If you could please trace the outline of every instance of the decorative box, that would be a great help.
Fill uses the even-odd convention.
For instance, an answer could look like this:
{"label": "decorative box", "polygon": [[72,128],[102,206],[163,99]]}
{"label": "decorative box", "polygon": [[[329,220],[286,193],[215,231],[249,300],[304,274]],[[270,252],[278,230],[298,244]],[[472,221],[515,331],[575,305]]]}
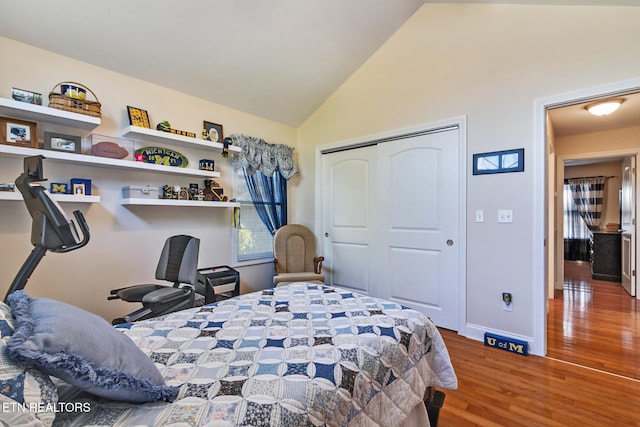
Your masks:
{"label": "decorative box", "polygon": [[70,193],[69,187],[69,183],[65,182],[51,182],[50,185],[50,193],[55,194],[66,194]]}
{"label": "decorative box", "polygon": [[199,160],[199,169],[201,170],[210,171],[214,171],[214,160],[208,159],[203,159]]}
{"label": "decorative box", "polygon": [[128,186],[122,188],[123,198],[136,198],[155,199],[159,199],[159,188],[150,186]]}
{"label": "decorative box", "polygon": [[91,179],[73,178],[71,180],[71,189],[73,192],[73,194],[84,195],[91,195]]}

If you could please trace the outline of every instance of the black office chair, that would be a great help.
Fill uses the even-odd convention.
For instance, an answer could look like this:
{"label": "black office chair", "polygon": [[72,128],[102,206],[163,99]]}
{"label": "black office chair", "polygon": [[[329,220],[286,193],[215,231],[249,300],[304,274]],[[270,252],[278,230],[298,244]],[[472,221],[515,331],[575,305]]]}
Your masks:
{"label": "black office chair", "polygon": [[186,235],[177,235],[168,238],[164,245],[156,271],[155,278],[159,280],[165,280],[173,283],[173,287],[157,284],[142,284],[111,290],[107,300],[121,299],[128,302],[142,302],[142,308],[122,317],[112,320],[113,325],[132,322],[155,317],[194,306],[195,296],[194,287],[196,283],[199,247],[200,239]]}

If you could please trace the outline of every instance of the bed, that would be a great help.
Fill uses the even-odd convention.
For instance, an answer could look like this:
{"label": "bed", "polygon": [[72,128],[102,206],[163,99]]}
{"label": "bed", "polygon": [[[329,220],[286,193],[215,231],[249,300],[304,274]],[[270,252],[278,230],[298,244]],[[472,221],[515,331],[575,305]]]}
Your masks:
{"label": "bed", "polygon": [[[456,389],[457,380],[444,343],[435,325],[420,312],[396,303],[321,284],[295,283],[288,285],[242,295],[216,303],[169,314],[162,317],[116,326],[115,331],[130,338],[143,355],[151,360],[162,376],[172,396],[158,395],[159,400],[140,403],[101,398],[54,378],[58,405],[54,413],[22,414],[33,417],[33,425],[76,426],[170,426],[363,426],[428,425],[423,400],[428,387]],[[58,375],[68,382],[69,378],[43,368],[37,363],[28,367],[32,374]],[[24,396],[36,394],[25,385]],[[24,365],[32,363],[10,353]]]}

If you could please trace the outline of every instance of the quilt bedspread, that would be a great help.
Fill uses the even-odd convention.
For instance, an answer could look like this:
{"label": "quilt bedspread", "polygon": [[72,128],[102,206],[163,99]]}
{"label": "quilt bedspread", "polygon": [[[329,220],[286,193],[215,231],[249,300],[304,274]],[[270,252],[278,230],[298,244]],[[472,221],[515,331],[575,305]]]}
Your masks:
{"label": "quilt bedspread", "polygon": [[457,388],[457,380],[441,337],[434,324],[421,313],[399,304],[324,285],[298,283],[248,294],[214,304],[174,313],[155,319],[119,326],[158,366],[168,385],[180,386],[180,393],[173,403],[157,402],[140,405],[94,400],[83,394],[75,396],[76,400],[90,401],[91,412],[66,417],[59,413],[55,425],[103,425],[284,426],[398,426],[414,406],[422,401],[426,387]]}

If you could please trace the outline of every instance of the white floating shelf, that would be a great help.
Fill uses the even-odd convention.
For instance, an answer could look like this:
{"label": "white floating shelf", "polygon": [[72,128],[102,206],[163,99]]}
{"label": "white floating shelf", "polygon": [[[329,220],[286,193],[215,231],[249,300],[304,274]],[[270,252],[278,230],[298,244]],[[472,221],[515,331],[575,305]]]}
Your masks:
{"label": "white floating shelf", "polygon": [[101,118],[78,113],[71,112],[39,105],[16,101],[12,99],[0,98],[0,115],[3,116],[17,119],[46,122],[51,123],[88,130],[92,130],[101,124]]}
{"label": "white floating shelf", "polygon": [[100,167],[122,168],[152,172],[157,172],[178,175],[212,178],[219,178],[221,173],[213,171],[206,171],[197,169],[166,166],[128,160],[114,159],[102,157],[49,150],[45,150],[7,145],[0,145],[0,153],[24,157],[30,156],[43,155],[46,159],[54,161],[82,164],[94,165]]}
{"label": "white floating shelf", "polygon": [[124,198],[120,201],[122,205],[136,205],[159,206],[182,206],[197,207],[220,208],[238,207],[241,205],[236,202],[225,202],[203,201],[184,200],[166,199],[136,198]]}
{"label": "white floating shelf", "polygon": [[[53,199],[59,202],[87,203],[100,203],[100,196],[94,195],[86,196],[79,196],[67,194],[58,194],[54,193],[50,195]],[[24,199],[19,191],[15,191],[13,192],[0,192],[0,200],[12,200],[21,201]]]}
{"label": "white floating shelf", "polygon": [[[142,139],[156,143],[178,143],[183,146],[188,146],[207,150],[212,149],[221,152],[223,148],[223,144],[221,143],[203,140],[198,138],[194,138],[146,128],[131,125],[123,129],[122,133],[122,137]],[[229,151],[234,152],[241,152],[240,147],[229,145]]]}

